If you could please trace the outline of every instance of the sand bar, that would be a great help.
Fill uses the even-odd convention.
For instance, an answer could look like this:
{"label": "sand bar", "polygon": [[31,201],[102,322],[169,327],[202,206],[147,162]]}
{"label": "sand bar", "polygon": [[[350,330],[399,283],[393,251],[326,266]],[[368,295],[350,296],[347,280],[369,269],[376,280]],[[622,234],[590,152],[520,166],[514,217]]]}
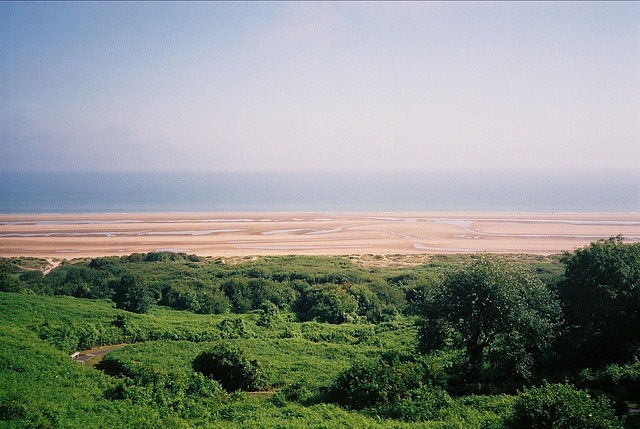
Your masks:
{"label": "sand bar", "polygon": [[640,241],[640,213],[537,213],[513,214],[491,213],[158,213],[119,213],[115,214],[86,214],[0,215],[0,257],[24,256],[66,259],[112,255],[125,255],[136,252],[165,251],[193,253],[204,256],[233,256],[301,254],[314,255],[361,254],[472,253],[476,252],[552,254],[581,247],[593,241],[620,234],[628,241]]}

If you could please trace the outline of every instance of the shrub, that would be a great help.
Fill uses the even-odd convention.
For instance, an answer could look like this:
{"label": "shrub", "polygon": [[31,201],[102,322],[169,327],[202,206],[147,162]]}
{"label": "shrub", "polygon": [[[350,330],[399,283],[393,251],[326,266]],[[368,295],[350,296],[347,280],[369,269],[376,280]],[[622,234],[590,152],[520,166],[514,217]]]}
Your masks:
{"label": "shrub", "polygon": [[305,404],[311,400],[313,396],[313,392],[305,381],[297,381],[282,388],[280,392],[281,396],[285,399],[290,402],[295,402]]}
{"label": "shrub", "polygon": [[257,360],[250,360],[241,350],[224,343],[220,343],[210,350],[202,352],[193,360],[192,365],[193,369],[212,379],[217,380],[227,392],[232,392],[239,390],[250,390],[259,388],[260,382],[260,366]]}
{"label": "shrub", "polygon": [[534,429],[541,428],[586,429],[602,429],[623,428],[622,424],[615,416],[608,400],[602,397],[594,399],[584,390],[578,390],[567,384],[546,384],[541,387],[533,387],[520,393],[515,401],[512,414],[506,418],[505,423],[506,428],[527,428]]}
{"label": "shrub", "polygon": [[223,314],[228,312],[231,306],[229,301],[225,294],[219,289],[210,289],[198,295],[199,307],[196,312],[203,314]]}
{"label": "shrub", "polygon": [[7,420],[18,420],[23,419],[27,416],[28,412],[28,407],[21,398],[17,397],[10,397],[0,402],[0,421]]}
{"label": "shrub", "polygon": [[307,322],[301,325],[300,330],[303,338],[309,341],[318,343],[322,342],[326,342],[342,344],[349,344],[353,340],[346,334],[344,330],[339,330],[332,326],[313,321],[315,322]]}
{"label": "shrub", "polygon": [[396,353],[371,361],[355,363],[352,367],[339,374],[331,388],[329,396],[336,403],[355,409],[362,409],[396,402],[409,396],[411,391],[423,387],[425,375],[424,367],[420,364],[410,361],[402,361]]}
{"label": "shrub", "polygon": [[446,391],[440,388],[432,387],[422,387],[422,388],[411,391],[409,396],[396,401],[384,404],[374,410],[376,414],[389,418],[398,419],[411,422],[430,420],[437,420],[443,418],[447,410],[453,403],[453,401]]}
{"label": "shrub", "polygon": [[302,320],[315,320],[319,322],[325,322],[337,324],[354,321],[357,316],[358,303],[356,299],[341,287],[333,284],[325,284],[325,285],[313,287],[305,291],[301,297],[297,305],[299,316]]}
{"label": "shrub", "polygon": [[446,416],[449,409],[454,403],[446,391],[431,382],[432,370],[422,362],[417,362],[394,353],[389,353],[374,361],[356,363],[350,368],[339,375],[329,391],[329,399],[349,408],[363,410],[368,414],[379,417],[413,421],[438,420]]}
{"label": "shrub", "polygon": [[356,298],[358,305],[357,310],[359,316],[363,316],[373,323],[388,322],[393,320],[397,317],[398,311],[394,305],[385,304],[366,284],[358,284],[350,288],[349,293]]}
{"label": "shrub", "polygon": [[582,387],[606,392],[618,398],[636,398],[640,397],[640,362],[637,361],[632,363],[624,365],[612,364],[602,368],[596,369],[589,368],[582,370],[579,374],[577,383]]}
{"label": "shrub", "polygon": [[224,339],[250,338],[252,335],[251,331],[248,328],[244,320],[239,318],[232,319],[227,318],[218,323],[218,328],[220,332],[220,336]]}
{"label": "shrub", "polygon": [[244,313],[249,311],[254,308],[255,295],[250,288],[247,280],[239,277],[234,277],[223,283],[221,287],[222,290],[228,298],[232,305],[233,311],[237,313]]}
{"label": "shrub", "polygon": [[275,322],[279,320],[280,317],[278,307],[271,302],[267,301],[262,304],[260,311],[261,311],[260,316],[257,322],[256,322],[258,326],[268,327],[272,327]]}
{"label": "shrub", "polygon": [[186,285],[178,284],[165,287],[162,292],[162,299],[161,304],[180,310],[188,310],[195,313],[206,314],[222,314],[229,311],[231,305],[226,295],[219,288],[210,288],[201,286],[198,292],[192,287]]}

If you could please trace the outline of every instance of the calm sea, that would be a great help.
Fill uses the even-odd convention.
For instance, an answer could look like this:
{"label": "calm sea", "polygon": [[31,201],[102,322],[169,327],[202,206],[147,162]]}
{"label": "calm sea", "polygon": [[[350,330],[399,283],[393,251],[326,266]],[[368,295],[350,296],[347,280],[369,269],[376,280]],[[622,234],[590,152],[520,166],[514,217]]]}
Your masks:
{"label": "calm sea", "polygon": [[0,173],[0,213],[95,213],[118,212],[229,212],[233,211],[256,212],[272,211],[283,212],[361,212],[369,211],[388,212],[412,211],[421,212],[453,211],[458,212],[640,212],[640,172],[608,172],[584,174],[485,173],[371,174],[301,173],[220,174],[202,173],[116,173],[94,172]]}

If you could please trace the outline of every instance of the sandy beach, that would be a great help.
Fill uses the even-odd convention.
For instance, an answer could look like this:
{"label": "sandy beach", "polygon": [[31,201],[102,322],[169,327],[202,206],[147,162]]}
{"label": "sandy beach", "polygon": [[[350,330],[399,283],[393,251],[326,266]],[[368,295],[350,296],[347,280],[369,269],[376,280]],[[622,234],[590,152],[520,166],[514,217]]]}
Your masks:
{"label": "sandy beach", "polygon": [[593,241],[620,234],[630,241],[640,241],[640,213],[567,213],[543,214],[459,213],[170,213],[120,213],[104,214],[0,215],[0,257],[20,256],[65,259],[111,255],[125,255],[135,252],[168,251],[192,253],[204,256],[230,256],[304,254],[308,255],[369,254],[471,253],[475,252],[553,254],[583,246]]}

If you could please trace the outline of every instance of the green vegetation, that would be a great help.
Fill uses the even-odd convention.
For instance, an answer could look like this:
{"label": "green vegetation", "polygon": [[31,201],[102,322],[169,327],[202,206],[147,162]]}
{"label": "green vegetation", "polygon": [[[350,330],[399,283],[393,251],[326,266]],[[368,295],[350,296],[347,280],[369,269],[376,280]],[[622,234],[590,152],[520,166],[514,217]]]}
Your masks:
{"label": "green vegetation", "polygon": [[[608,240],[597,242],[572,254],[565,254],[562,260],[566,268],[565,278],[559,283],[558,287],[567,321],[567,331],[565,337],[567,360],[581,366],[601,365],[613,362],[624,363],[638,357],[640,346],[640,245],[625,245],[620,236]],[[577,354],[581,359],[574,362]]]}
{"label": "green vegetation", "polygon": [[620,421],[614,415],[608,400],[601,396],[596,399],[591,398],[587,391],[577,390],[572,386],[564,384],[545,384],[541,387],[534,387],[527,389],[519,395],[514,402],[513,411],[506,420],[506,427],[515,429],[522,428],[540,429],[554,427],[570,429],[605,429],[622,428]]}
{"label": "green vegetation", "polygon": [[419,326],[419,345],[423,353],[443,349],[447,343],[454,349],[464,349],[464,358],[459,371],[471,382],[477,382],[485,365],[495,374],[508,380],[519,378],[530,379],[532,368],[552,347],[561,319],[560,306],[552,291],[532,274],[518,267],[514,267],[494,258],[480,255],[476,260],[448,271],[433,296],[425,301],[422,317]]}
{"label": "green vegetation", "polygon": [[152,303],[152,299],[142,279],[130,274],[124,274],[118,281],[114,282],[112,299],[115,303],[116,307],[125,310],[136,313],[146,313],[149,309]]}
{"label": "green vegetation", "polygon": [[[386,257],[387,266],[374,257],[278,257],[219,259],[163,252],[66,261],[44,276],[45,260],[12,258],[0,262],[0,428],[35,427],[128,427],[186,427],[237,428],[246,427],[495,428],[535,427],[636,428],[640,425],[626,409],[640,401],[640,345],[637,334],[640,303],[640,244],[628,244],[616,236],[561,256],[543,257],[524,255],[439,255],[415,265],[401,263],[401,257]],[[117,344],[125,345],[88,364],[76,362],[68,356],[76,351]]]}
{"label": "green vegetation", "polygon": [[224,389],[229,392],[233,392],[241,390],[256,390],[260,388],[260,366],[257,360],[251,360],[247,358],[243,351],[225,343],[221,343],[216,345],[210,350],[201,352],[193,361],[192,368],[197,372],[219,382]]}

